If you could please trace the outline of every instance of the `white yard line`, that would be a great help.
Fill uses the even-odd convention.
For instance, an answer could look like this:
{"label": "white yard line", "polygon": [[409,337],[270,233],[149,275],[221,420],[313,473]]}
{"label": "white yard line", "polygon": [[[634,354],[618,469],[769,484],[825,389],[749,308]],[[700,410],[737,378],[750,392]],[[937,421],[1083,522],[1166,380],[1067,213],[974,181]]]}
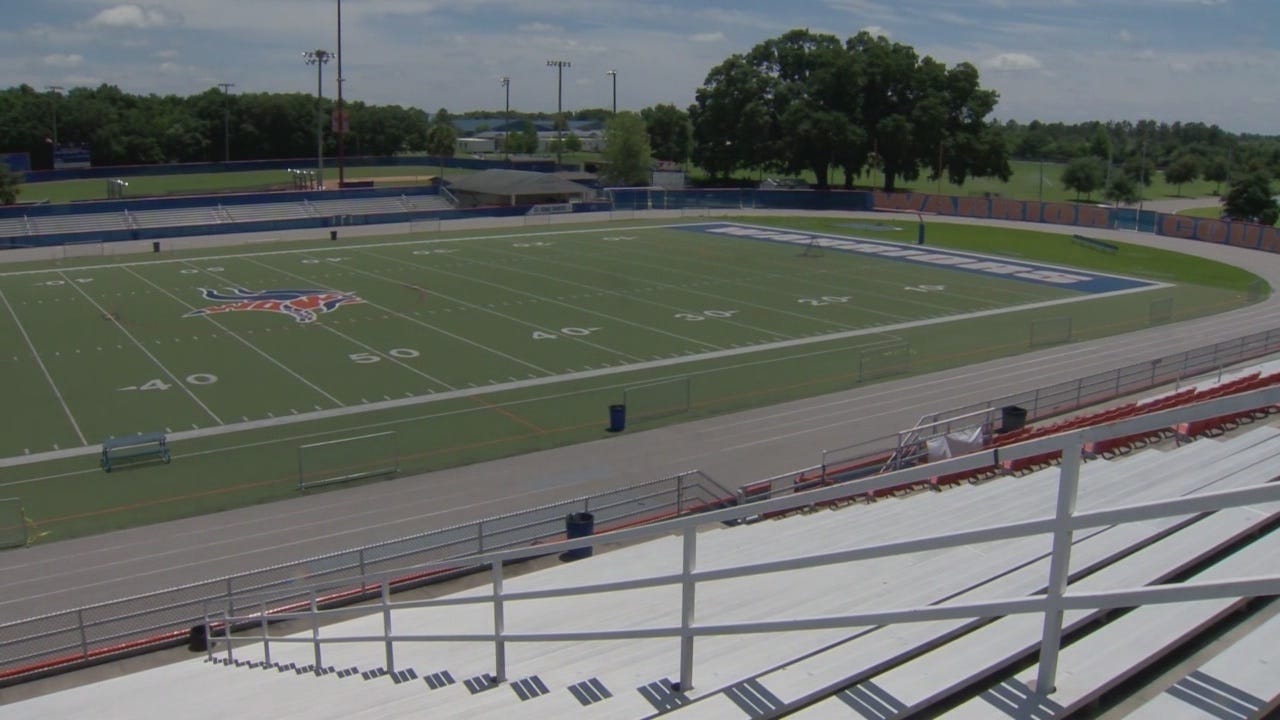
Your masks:
{"label": "white yard line", "polygon": [[[513,323],[544,332],[557,333],[556,329],[541,326],[490,308],[466,301],[416,284],[406,283],[358,268],[350,267],[347,269],[387,282],[407,286],[419,291],[445,299],[451,302],[500,317]],[[371,253],[363,254],[394,263],[406,264],[411,266],[445,274],[489,285],[495,284],[472,278],[466,278],[427,265]],[[634,361],[640,361],[639,357],[577,337],[566,337],[576,342],[615,355],[621,356]],[[531,296],[544,301],[549,301],[539,296],[508,288],[503,288],[512,292]]]}
{"label": "white yard line", "polygon": [[40,369],[49,384],[51,389],[64,411],[71,425],[83,445],[88,443],[68,405],[34,345],[25,328],[3,291],[0,291],[0,297],[9,311]]}
{"label": "white yard line", "polygon": [[[724,349],[717,345],[663,330],[561,301],[509,287],[504,285],[419,264],[407,262],[411,265],[450,276],[499,288],[507,292],[515,293],[536,299],[542,302],[568,307],[574,310],[607,319],[618,323],[635,327],[646,331],[664,335],[686,342],[717,350]],[[504,267],[471,259],[465,259],[471,264],[511,271],[551,280],[566,285],[571,285],[613,295],[622,295],[638,302],[653,304],[670,309],[684,310],[611,291],[570,281],[562,277],[554,277],[530,271]],[[779,333],[773,333],[759,331],[769,335],[787,337]]]}
{"label": "white yard line", "polygon": [[[375,308],[459,341],[473,346],[544,374],[550,377],[553,372],[515,357],[509,354],[448,331],[416,318],[407,315],[362,298],[365,304]],[[310,283],[309,279],[302,275],[262,263],[252,258],[247,258],[252,262],[274,272],[279,272]]]}
{"label": "white yard line", "polygon": [[73,287],[91,303],[101,313],[104,318],[110,318],[119,331],[123,334],[166,375],[219,425],[223,425],[223,421],[202,401],[173,373],[121,324],[114,314],[110,313],[81,288],[78,283],[74,283],[66,276],[65,272],[58,272],[63,280]]}
{"label": "white yard line", "polygon": [[[172,433],[169,437],[174,441],[215,436],[242,431],[284,426],[304,422],[426,404],[474,396],[653,369],[802,346],[843,339],[884,334],[915,328],[1087,301],[1099,295],[1090,295],[973,312],[958,315],[925,319],[909,322],[808,337],[637,363],[462,389],[447,392],[310,412],[270,419],[252,421]],[[95,448],[84,447],[0,459],[0,468],[92,454],[99,451]],[[1105,294],[1110,296],[1150,291],[1150,286]]]}
{"label": "white yard line", "polygon": [[[340,407],[346,405],[332,395],[313,383],[227,327],[216,320],[209,314],[201,316],[220,330],[258,354],[271,363],[293,376],[298,380]],[[186,302],[167,290],[136,272],[133,268],[125,267],[126,271],[190,310],[195,310],[196,306]]]}

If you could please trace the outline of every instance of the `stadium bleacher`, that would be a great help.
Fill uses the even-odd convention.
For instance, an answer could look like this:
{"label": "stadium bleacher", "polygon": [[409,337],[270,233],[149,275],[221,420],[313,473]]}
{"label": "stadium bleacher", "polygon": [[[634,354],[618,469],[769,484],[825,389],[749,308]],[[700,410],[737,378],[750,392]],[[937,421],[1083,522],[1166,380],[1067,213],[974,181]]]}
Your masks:
{"label": "stadium bleacher", "polygon": [[[959,697],[948,717],[1057,717],[1147,667],[1246,601],[1234,598],[1148,605],[1127,612],[1068,609],[1056,691],[1048,697],[1031,691],[1036,670],[1023,662],[1038,649],[1043,614],[1019,614],[741,634],[731,629],[755,622],[837,616],[882,610],[1037,596],[1049,576],[1050,542],[1042,534],[871,557],[852,564],[790,567],[783,572],[698,582],[696,624],[729,630],[698,637],[694,687],[675,688],[678,640],[668,637],[505,643],[506,682],[495,682],[493,642],[418,642],[413,635],[491,633],[495,614],[489,603],[420,605],[408,600],[336,623],[335,616],[309,616],[290,630],[296,642],[274,639],[268,648],[247,639],[215,646],[210,655],[5,706],[7,718],[65,717],[84,707],[107,707],[129,715],[178,713],[187,718],[222,718],[232,706],[279,718],[371,716],[492,717],[765,717],[792,710],[802,717],[895,717]],[[704,527],[697,535],[697,572],[725,572],[748,563],[787,562],[824,553],[1044,518],[1056,504],[1058,469],[1050,468],[950,490],[731,527]],[[1280,544],[1280,501],[1078,529],[1073,540],[1070,593],[1103,592],[1154,584],[1266,575]],[[1083,463],[1076,512],[1087,513],[1148,502],[1259,486],[1276,478],[1280,429],[1261,423],[1237,434]],[[546,599],[505,601],[505,634],[671,628],[680,624],[679,584]],[[503,593],[537,593],[680,573],[682,539],[665,534],[594,557],[504,579]],[[1274,700],[1275,683],[1248,693],[1260,703]],[[492,590],[482,587],[456,593],[450,598],[486,598]],[[393,650],[381,640],[388,623],[398,636]]]}

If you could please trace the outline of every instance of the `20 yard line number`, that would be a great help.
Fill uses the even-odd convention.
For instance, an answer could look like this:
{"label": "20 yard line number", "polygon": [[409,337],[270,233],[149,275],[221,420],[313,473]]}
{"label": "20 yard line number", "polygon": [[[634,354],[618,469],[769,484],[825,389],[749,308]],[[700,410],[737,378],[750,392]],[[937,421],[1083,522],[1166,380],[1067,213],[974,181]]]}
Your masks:
{"label": "20 yard line number", "polygon": [[[360,353],[352,353],[348,355],[349,359],[358,364],[371,364],[380,362],[384,359],[383,355],[373,352],[364,352]],[[392,348],[385,353],[386,356],[397,359],[410,359],[420,357],[421,353],[415,349],[407,348]]]}

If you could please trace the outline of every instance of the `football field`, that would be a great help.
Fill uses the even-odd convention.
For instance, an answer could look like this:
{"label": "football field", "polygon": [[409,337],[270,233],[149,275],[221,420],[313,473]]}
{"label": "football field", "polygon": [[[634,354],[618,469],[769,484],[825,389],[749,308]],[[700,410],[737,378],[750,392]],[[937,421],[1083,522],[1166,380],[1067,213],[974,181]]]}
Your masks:
{"label": "football field", "polygon": [[[661,225],[629,224],[441,237],[405,237],[158,255],[76,258],[0,271],[0,334],[5,340],[0,386],[8,410],[0,421],[0,495],[21,496],[29,514],[53,523],[69,517],[92,530],[281,497],[296,489],[298,445],[387,430],[398,431],[401,470],[415,471],[603,436],[606,408],[631,390],[632,419],[644,425],[645,387],[657,387],[684,417],[710,414],[1028,349],[1036,323],[1066,322],[1066,340],[1146,326],[1151,305],[1177,288],[1168,282],[894,242],[915,237],[908,227],[896,238],[861,239],[856,224],[839,233],[788,230],[728,221]],[[173,465],[141,464],[114,472],[110,497],[70,489],[101,476],[94,453],[107,438],[160,431],[171,435]]]}

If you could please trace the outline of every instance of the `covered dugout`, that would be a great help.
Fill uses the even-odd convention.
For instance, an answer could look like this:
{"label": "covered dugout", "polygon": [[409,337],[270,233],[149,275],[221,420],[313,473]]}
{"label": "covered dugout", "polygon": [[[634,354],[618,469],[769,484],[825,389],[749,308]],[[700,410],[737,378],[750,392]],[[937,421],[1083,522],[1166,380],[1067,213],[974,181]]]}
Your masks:
{"label": "covered dugout", "polygon": [[462,208],[499,205],[509,206],[576,202],[585,200],[590,190],[582,185],[547,173],[504,169],[491,169],[485,171],[459,177],[451,181],[448,186]]}

